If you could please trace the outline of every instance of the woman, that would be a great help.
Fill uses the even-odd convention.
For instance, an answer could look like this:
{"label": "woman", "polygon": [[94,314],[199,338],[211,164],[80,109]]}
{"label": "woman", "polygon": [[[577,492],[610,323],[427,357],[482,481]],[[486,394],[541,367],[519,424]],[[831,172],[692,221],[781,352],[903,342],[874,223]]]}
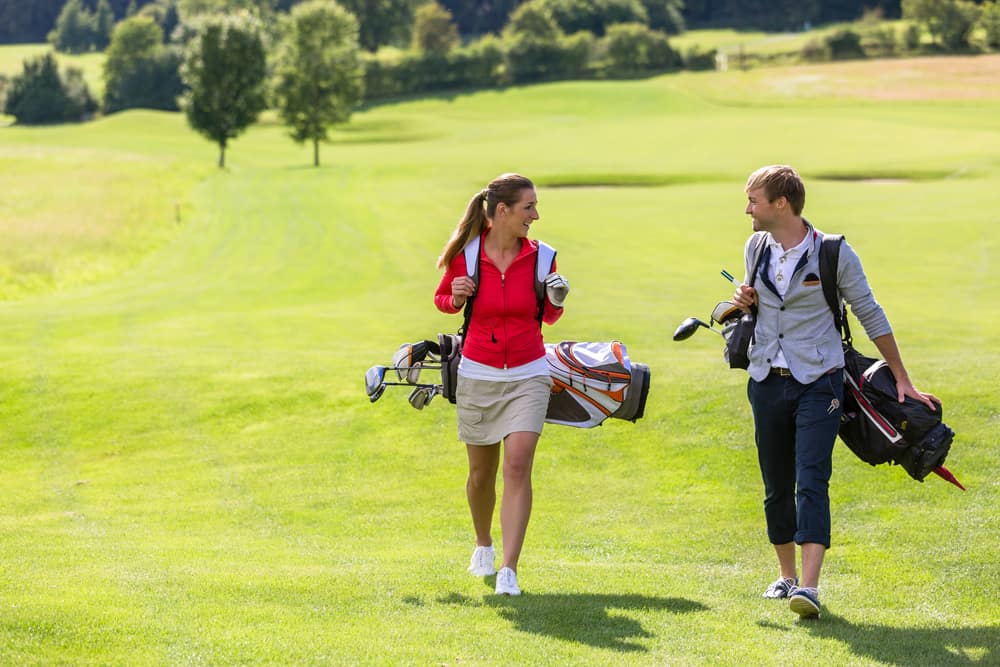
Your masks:
{"label": "woman", "polygon": [[[538,219],[536,190],[530,180],[518,174],[502,174],[473,197],[437,264],[446,271],[435,293],[435,304],[440,311],[453,314],[461,312],[471,298],[474,302],[463,343],[463,356],[458,370],[457,405],[459,438],[466,443],[469,465],[467,492],[477,542],[468,571],[476,576],[496,575],[496,594],[520,595],[516,572],[532,504],[531,473],[535,449],[542,430],[552,384],[546,360],[540,321],[552,324],[558,320],[570,285],[554,269],[545,279],[545,295],[540,311],[535,289],[537,244],[527,238],[531,225]],[[496,477],[499,465],[501,440],[504,444],[503,474],[504,488],[500,517],[503,540],[503,566],[497,573],[491,528],[496,499]],[[476,237],[480,238],[478,284],[467,274],[464,247]]]}

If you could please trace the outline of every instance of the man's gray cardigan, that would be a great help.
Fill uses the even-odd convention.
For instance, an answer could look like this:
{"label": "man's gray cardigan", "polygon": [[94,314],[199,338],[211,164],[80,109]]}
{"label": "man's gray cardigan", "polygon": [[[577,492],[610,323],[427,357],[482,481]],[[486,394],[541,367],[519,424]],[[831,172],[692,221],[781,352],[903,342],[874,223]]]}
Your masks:
{"label": "man's gray cardigan", "polygon": [[[820,283],[819,254],[823,235],[804,220],[811,243],[789,280],[785,298],[779,297],[769,274],[770,232],[755,232],[745,244],[746,281],[753,268],[755,250],[763,236],[762,256],[754,286],[759,300],[755,336],[749,351],[750,363],[748,371],[753,380],[763,381],[769,373],[780,346],[793,377],[800,383],[808,384],[835,368],[843,368],[844,362],[841,339]],[[848,304],[870,339],[891,333],[892,329],[884,312],[872,294],[859,257],[845,240],[840,250],[837,274],[839,294]]]}

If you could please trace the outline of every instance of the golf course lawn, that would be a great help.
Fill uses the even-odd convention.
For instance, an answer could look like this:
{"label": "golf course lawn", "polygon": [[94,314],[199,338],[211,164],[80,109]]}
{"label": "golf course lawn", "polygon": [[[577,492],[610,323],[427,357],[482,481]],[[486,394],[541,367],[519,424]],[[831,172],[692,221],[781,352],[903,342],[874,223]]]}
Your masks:
{"label": "golf course lawn", "polygon": [[[0,627],[0,665],[503,665],[750,665],[754,664],[983,665],[1000,663],[1000,488],[997,480],[1000,358],[1000,55],[681,74],[624,82],[566,82],[384,104],[360,111],[323,146],[320,169],[269,115],[229,147],[226,170],[216,169],[217,147],[190,130],[181,114],[131,110],[80,125],[0,128]],[[917,386],[942,398],[945,420],[957,433],[947,465],[968,488],[965,493],[933,476],[918,484],[899,467],[870,467],[838,444],[831,487],[834,534],[821,585],[823,619],[800,623],[784,604],[759,595],[778,573],[765,531],[745,373],[724,366],[720,338],[703,331],[681,344],[670,339],[676,325],[691,314],[707,320],[713,306],[733,293],[718,271],[741,274],[742,246],[750,230],[742,184],[751,170],[772,162],[793,164],[807,181],[806,217],[822,230],[843,233],[860,255]],[[572,285],[563,319],[545,330],[546,340],[621,340],[653,373],[645,417],[635,424],[612,420],[590,431],[548,425],[534,461],[534,512],[518,571],[523,597],[497,599],[488,580],[465,573],[474,540],[465,499],[466,454],[456,436],[454,407],[439,398],[418,413],[398,386],[370,405],[361,381],[368,366],[388,362],[398,345],[455,330],[461,322],[434,309],[435,261],[470,197],[497,174],[515,170],[536,179],[541,217],[531,232],[558,249],[559,268]],[[875,353],[855,320],[856,347]]]}

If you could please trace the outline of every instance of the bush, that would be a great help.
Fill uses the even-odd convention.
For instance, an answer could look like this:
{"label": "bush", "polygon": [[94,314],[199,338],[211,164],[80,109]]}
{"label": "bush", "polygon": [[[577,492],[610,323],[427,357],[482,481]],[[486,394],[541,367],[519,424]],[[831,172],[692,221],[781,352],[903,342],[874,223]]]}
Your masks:
{"label": "bush", "polygon": [[861,34],[861,47],[865,55],[871,57],[883,57],[893,55],[896,51],[897,44],[896,39],[896,34],[892,27],[888,26],[883,27],[875,26],[865,27]]}
{"label": "bush", "polygon": [[3,110],[7,114],[15,117],[20,124],[41,124],[83,120],[97,109],[97,104],[87,88],[80,70],[68,67],[61,76],[54,55],[50,52],[24,61],[22,73],[12,78],[7,86]]}
{"label": "bush", "polygon": [[646,25],[635,23],[626,23],[609,26],[606,38],[607,73],[612,76],[631,76],[656,71],[661,71],[675,68],[681,60],[670,46],[666,35],[649,29]]}
{"label": "bush", "polygon": [[902,43],[905,50],[912,52],[919,50],[921,45],[922,30],[921,30],[920,26],[914,23],[910,23],[905,28],[902,35]]}
{"label": "bush", "polygon": [[807,41],[803,46],[800,52],[802,59],[809,62],[818,62],[827,61],[832,58],[832,50],[827,40],[814,38]]}
{"label": "bush", "polygon": [[458,88],[470,88],[492,86],[502,82],[502,66],[504,62],[504,53],[499,39],[489,35],[465,47],[454,49],[446,54],[417,51],[402,52],[384,49],[377,55],[363,54],[363,63],[366,99],[375,99]]}
{"label": "bush", "polygon": [[692,46],[684,53],[682,61],[683,67],[690,70],[712,70],[716,69],[719,56],[717,49],[701,50],[697,46]]}
{"label": "bush", "polygon": [[591,52],[595,39],[590,33],[583,32],[567,37],[561,37],[553,41],[543,41],[527,35],[519,35],[514,38],[506,53],[506,71],[509,81],[516,83],[523,83],[562,79],[578,78],[586,74]]}
{"label": "bush", "polygon": [[844,29],[837,31],[826,37],[825,43],[829,50],[830,57],[836,60],[864,58],[865,54],[861,44],[861,36],[857,33],[851,30]]}

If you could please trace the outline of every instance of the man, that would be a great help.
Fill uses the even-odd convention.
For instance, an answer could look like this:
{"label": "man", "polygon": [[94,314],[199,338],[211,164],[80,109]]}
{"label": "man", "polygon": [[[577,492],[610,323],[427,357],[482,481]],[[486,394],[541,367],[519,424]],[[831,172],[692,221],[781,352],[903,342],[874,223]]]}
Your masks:
{"label": "man", "polygon": [[[745,189],[754,232],[745,245],[746,282],[737,288],[733,302],[743,310],[758,309],[755,337],[750,349],[748,395],[755,421],[755,438],[765,491],[764,508],[769,538],[777,554],[780,576],[764,593],[765,598],[789,599],[790,608],[804,618],[820,616],[818,585],[823,558],[830,545],[829,483],[833,448],[839,427],[843,394],[841,338],[820,284],[819,253],[823,235],[801,216],[805,200],[805,186],[795,170],[785,165],[764,166],[749,176]],[[839,294],[848,304],[896,378],[899,402],[909,395],[932,408],[937,397],[918,391],[909,378],[885,313],[873,297],[857,253],[844,241],[836,270]],[[800,545],[802,568],[800,580],[796,570],[796,544]]]}

